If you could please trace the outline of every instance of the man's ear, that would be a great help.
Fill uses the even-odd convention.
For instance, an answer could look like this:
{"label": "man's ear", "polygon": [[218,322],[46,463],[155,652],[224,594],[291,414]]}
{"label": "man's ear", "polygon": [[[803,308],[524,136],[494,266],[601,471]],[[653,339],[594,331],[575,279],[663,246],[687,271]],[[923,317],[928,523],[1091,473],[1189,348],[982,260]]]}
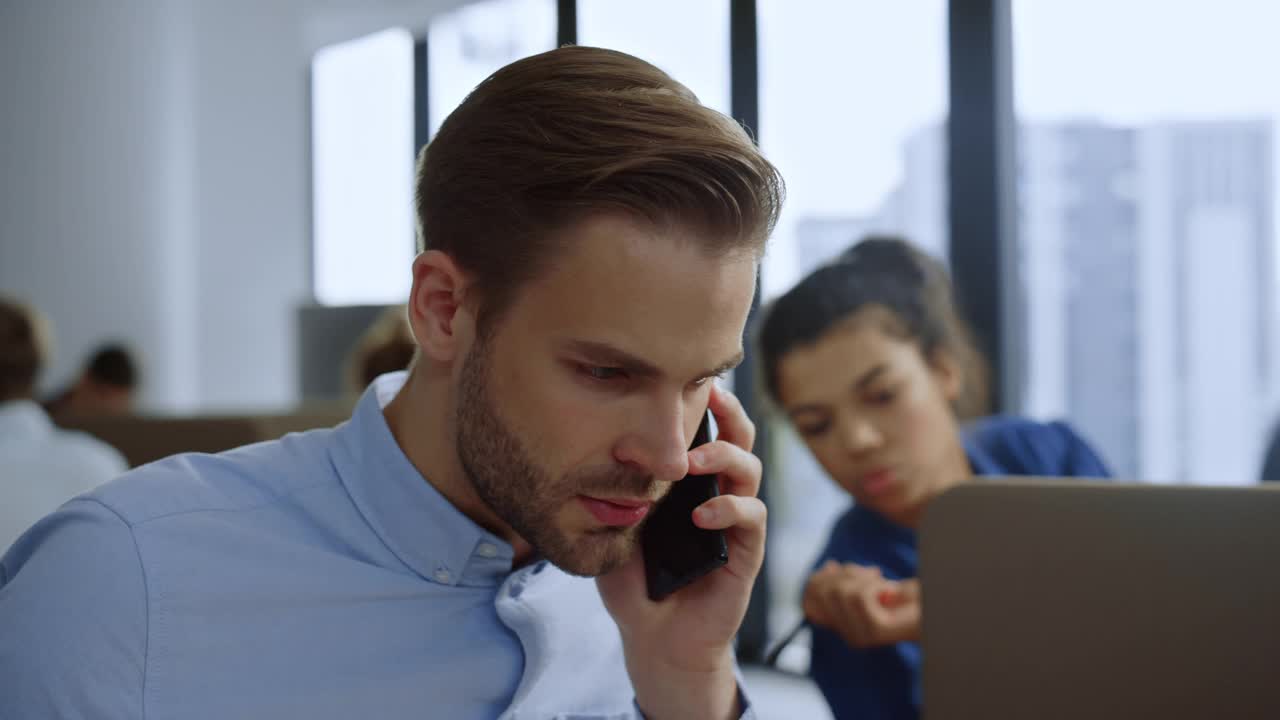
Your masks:
{"label": "man's ear", "polygon": [[470,309],[463,302],[471,285],[469,275],[459,267],[449,255],[437,250],[429,250],[418,255],[413,264],[413,282],[408,304],[409,321],[414,337],[424,356],[443,363],[451,363],[474,333],[474,318]]}

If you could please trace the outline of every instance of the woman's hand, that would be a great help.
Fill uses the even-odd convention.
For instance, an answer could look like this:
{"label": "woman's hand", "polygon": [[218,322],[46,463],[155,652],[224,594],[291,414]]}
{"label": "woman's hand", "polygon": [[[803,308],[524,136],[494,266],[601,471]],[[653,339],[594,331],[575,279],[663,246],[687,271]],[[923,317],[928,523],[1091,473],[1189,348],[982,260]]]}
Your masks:
{"label": "woman's hand", "polygon": [[921,598],[919,581],[915,579],[900,581],[885,579],[878,567],[838,563],[831,559],[812,575],[806,587],[803,603],[805,615],[812,623],[834,630],[852,647],[863,649],[883,646],[905,641],[920,641],[921,623]]}

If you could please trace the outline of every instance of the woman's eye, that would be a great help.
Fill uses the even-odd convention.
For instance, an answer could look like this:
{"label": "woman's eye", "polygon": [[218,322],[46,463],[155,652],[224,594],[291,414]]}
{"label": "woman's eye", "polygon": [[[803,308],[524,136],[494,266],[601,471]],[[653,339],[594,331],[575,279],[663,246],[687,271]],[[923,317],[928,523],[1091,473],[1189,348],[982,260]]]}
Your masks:
{"label": "woman's eye", "polygon": [[890,390],[886,390],[872,393],[868,396],[868,400],[872,405],[881,406],[886,406],[892,403],[896,396],[895,392]]}
{"label": "woman's eye", "polygon": [[797,430],[802,436],[809,437],[816,437],[826,433],[830,426],[830,422],[820,422],[822,423],[802,424],[797,425]]}

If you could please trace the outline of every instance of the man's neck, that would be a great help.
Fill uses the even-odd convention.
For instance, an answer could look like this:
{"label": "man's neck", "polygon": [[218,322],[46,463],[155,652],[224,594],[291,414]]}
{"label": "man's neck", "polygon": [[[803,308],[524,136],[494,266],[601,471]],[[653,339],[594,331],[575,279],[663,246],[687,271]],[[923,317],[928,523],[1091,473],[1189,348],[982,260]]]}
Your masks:
{"label": "man's neck", "polygon": [[382,411],[395,440],[417,471],[460,512],[480,526],[511,544],[514,550],[517,566],[532,556],[532,548],[490,509],[478,495],[463,470],[456,448],[456,426],[452,420],[454,403],[446,384],[433,379],[416,369],[410,371],[405,383],[396,396]]}

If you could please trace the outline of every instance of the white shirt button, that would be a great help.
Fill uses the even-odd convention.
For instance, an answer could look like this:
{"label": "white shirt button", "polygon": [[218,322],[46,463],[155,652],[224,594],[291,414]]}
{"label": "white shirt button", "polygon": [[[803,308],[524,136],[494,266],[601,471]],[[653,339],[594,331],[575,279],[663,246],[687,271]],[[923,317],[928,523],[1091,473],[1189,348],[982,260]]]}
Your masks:
{"label": "white shirt button", "polygon": [[490,543],[485,542],[480,544],[477,549],[477,554],[485,558],[493,558],[497,556],[498,550],[496,546]]}
{"label": "white shirt button", "polygon": [[448,584],[451,580],[451,575],[449,571],[443,568],[435,571],[434,576],[435,580],[443,584]]}

